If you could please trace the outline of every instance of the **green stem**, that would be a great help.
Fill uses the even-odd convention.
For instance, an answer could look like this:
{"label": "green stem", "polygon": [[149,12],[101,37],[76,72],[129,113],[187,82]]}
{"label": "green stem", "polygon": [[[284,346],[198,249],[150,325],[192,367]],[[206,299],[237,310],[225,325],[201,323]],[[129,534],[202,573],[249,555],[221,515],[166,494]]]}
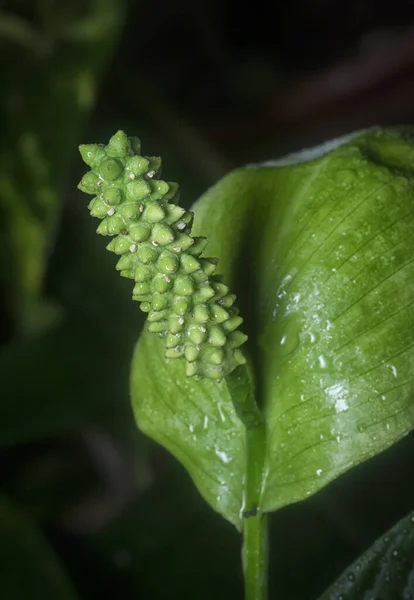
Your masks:
{"label": "green stem", "polygon": [[245,600],[267,600],[268,540],[267,529],[267,516],[258,510],[263,467],[265,443],[265,429],[262,423],[246,430],[246,470],[245,493],[245,509],[243,513],[244,519],[242,556],[245,586]]}
{"label": "green stem", "polygon": [[267,600],[267,569],[268,563],[267,526],[267,515],[263,514],[259,514],[246,520],[244,531],[244,539],[242,555],[245,587],[245,600]]}
{"label": "green stem", "polygon": [[260,512],[260,498],[266,447],[266,430],[261,412],[256,402],[253,375],[248,365],[242,365],[226,376],[227,387],[237,414],[244,424],[246,429],[245,448],[245,473],[243,517],[243,542],[242,557],[245,586],[245,600],[267,600],[267,571],[268,559],[267,526],[267,516]]}

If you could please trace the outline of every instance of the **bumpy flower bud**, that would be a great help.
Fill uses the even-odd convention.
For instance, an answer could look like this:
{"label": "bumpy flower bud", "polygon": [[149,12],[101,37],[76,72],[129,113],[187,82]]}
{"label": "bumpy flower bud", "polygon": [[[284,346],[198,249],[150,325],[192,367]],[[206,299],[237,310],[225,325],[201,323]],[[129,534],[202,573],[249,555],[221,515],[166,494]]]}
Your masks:
{"label": "bumpy flower bud", "polygon": [[118,131],[105,146],[101,144],[89,144],[80,146],[81,157],[91,170],[84,175],[78,187],[81,191],[95,196],[89,204],[90,214],[102,220],[97,231],[102,235],[116,236],[106,247],[120,257],[116,267],[123,276],[134,280],[133,299],[139,301],[142,310],[148,314],[148,329],[166,340],[166,358],[184,357],[187,362],[187,375],[220,380],[246,360],[239,348],[248,337],[237,330],[242,322],[234,305],[235,297],[214,273],[218,259],[200,257],[207,243],[206,238],[191,238],[193,213],[171,202],[178,198],[178,185],[158,179],[161,163],[159,158],[141,156],[139,138],[130,138],[122,131]]}

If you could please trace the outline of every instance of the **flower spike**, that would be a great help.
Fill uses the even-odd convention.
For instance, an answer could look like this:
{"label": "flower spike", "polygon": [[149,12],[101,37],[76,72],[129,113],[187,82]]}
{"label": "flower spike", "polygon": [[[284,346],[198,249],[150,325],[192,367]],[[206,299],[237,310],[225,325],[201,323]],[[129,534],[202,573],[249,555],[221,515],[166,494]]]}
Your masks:
{"label": "flower spike", "polygon": [[96,232],[102,235],[115,236],[106,248],[120,256],[116,267],[123,276],[134,280],[133,299],[139,302],[142,310],[148,314],[148,330],[165,339],[167,358],[183,357],[187,362],[186,372],[188,376],[204,377],[220,380],[238,366],[247,361],[239,348],[248,337],[237,329],[243,323],[234,304],[235,297],[214,273],[218,259],[201,257],[207,243],[206,238],[190,236],[194,214],[173,203],[178,200],[178,185],[158,179],[161,166],[160,158],[140,156],[140,139],[128,137],[123,131],[118,131],[105,146],[101,144],[80,145],[81,157],[90,168],[77,187],[82,191],[95,196],[89,204],[91,215],[102,220]]}

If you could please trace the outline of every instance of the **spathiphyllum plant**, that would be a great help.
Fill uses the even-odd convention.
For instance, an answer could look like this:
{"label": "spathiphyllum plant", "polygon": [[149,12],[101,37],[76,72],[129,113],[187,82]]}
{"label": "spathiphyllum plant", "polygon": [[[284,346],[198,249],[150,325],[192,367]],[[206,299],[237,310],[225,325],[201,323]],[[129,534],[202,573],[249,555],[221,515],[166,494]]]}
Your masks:
{"label": "spathiphyllum plant", "polygon": [[[236,170],[210,189],[194,206],[194,213],[178,206],[178,185],[160,179],[161,159],[141,155],[139,140],[120,131],[106,144],[81,145],[81,156],[89,168],[78,187],[93,197],[89,205],[91,215],[102,219],[97,232],[112,238],[106,248],[118,255],[117,270],[134,281],[133,297],[148,316],[146,329],[139,338],[131,368],[131,395],[138,427],[169,450],[184,465],[205,500],[243,535],[243,564],[246,600],[266,600],[268,556],[266,514],[294,502],[303,501],[349,469],[385,450],[411,431],[414,425],[414,247],[414,130],[409,128],[381,129],[376,127],[282,160]],[[410,515],[384,536],[323,595],[323,600],[414,598],[414,517]]]}

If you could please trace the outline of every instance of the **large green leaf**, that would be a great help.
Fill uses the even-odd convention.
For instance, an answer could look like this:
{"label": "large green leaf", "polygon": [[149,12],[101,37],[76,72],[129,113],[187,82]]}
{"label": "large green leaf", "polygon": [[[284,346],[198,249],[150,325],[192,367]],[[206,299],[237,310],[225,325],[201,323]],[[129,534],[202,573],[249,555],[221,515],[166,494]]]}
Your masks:
{"label": "large green leaf", "polygon": [[137,418],[143,431],[168,449],[184,464],[199,489],[209,503],[236,525],[240,522],[239,514],[242,503],[242,484],[244,465],[244,438],[243,425],[236,415],[224,382],[217,384],[210,380],[197,381],[186,379],[184,362],[176,359],[164,360],[164,342],[155,336],[145,334],[140,340],[135,357],[131,383],[134,395],[140,399],[134,406]]}
{"label": "large green leaf", "polygon": [[[259,508],[267,512],[307,497],[356,464],[379,453],[408,433],[414,425],[413,387],[414,343],[414,266],[412,244],[414,229],[414,132],[406,129],[374,129],[275,164],[268,164],[235,171],[206,193],[196,205],[194,233],[209,237],[208,255],[220,257],[219,272],[238,296],[249,339],[248,348],[257,381],[257,400],[263,408],[267,435]],[[138,425],[168,448],[186,465],[204,497],[230,520],[236,523],[242,502],[243,476],[243,431],[237,422],[224,384],[185,383],[182,366],[163,358],[158,343],[144,336],[137,348],[133,365],[132,394]],[[199,426],[194,443],[188,433],[189,425],[198,426],[204,417],[216,414],[219,406],[226,406],[233,437],[227,436],[221,420],[211,421],[207,435]],[[224,504],[210,483],[219,471],[221,487],[234,491],[240,504]],[[203,453],[201,449],[222,436],[230,438],[227,446],[220,441],[219,449],[232,459],[225,470],[215,452]],[[193,402],[200,414],[196,422],[188,403]],[[210,473],[210,478],[201,477],[196,465]]]}
{"label": "large green leaf", "polygon": [[10,600],[21,600],[29,598],[36,600],[76,600],[78,596],[63,570],[54,552],[29,520],[2,497],[0,501],[0,591],[1,597]]}
{"label": "large green leaf", "polygon": [[414,511],[400,521],[391,529],[373,544],[360,558],[347,568],[334,584],[321,596],[319,600],[368,600],[372,598],[383,600],[411,600],[414,596]]}

